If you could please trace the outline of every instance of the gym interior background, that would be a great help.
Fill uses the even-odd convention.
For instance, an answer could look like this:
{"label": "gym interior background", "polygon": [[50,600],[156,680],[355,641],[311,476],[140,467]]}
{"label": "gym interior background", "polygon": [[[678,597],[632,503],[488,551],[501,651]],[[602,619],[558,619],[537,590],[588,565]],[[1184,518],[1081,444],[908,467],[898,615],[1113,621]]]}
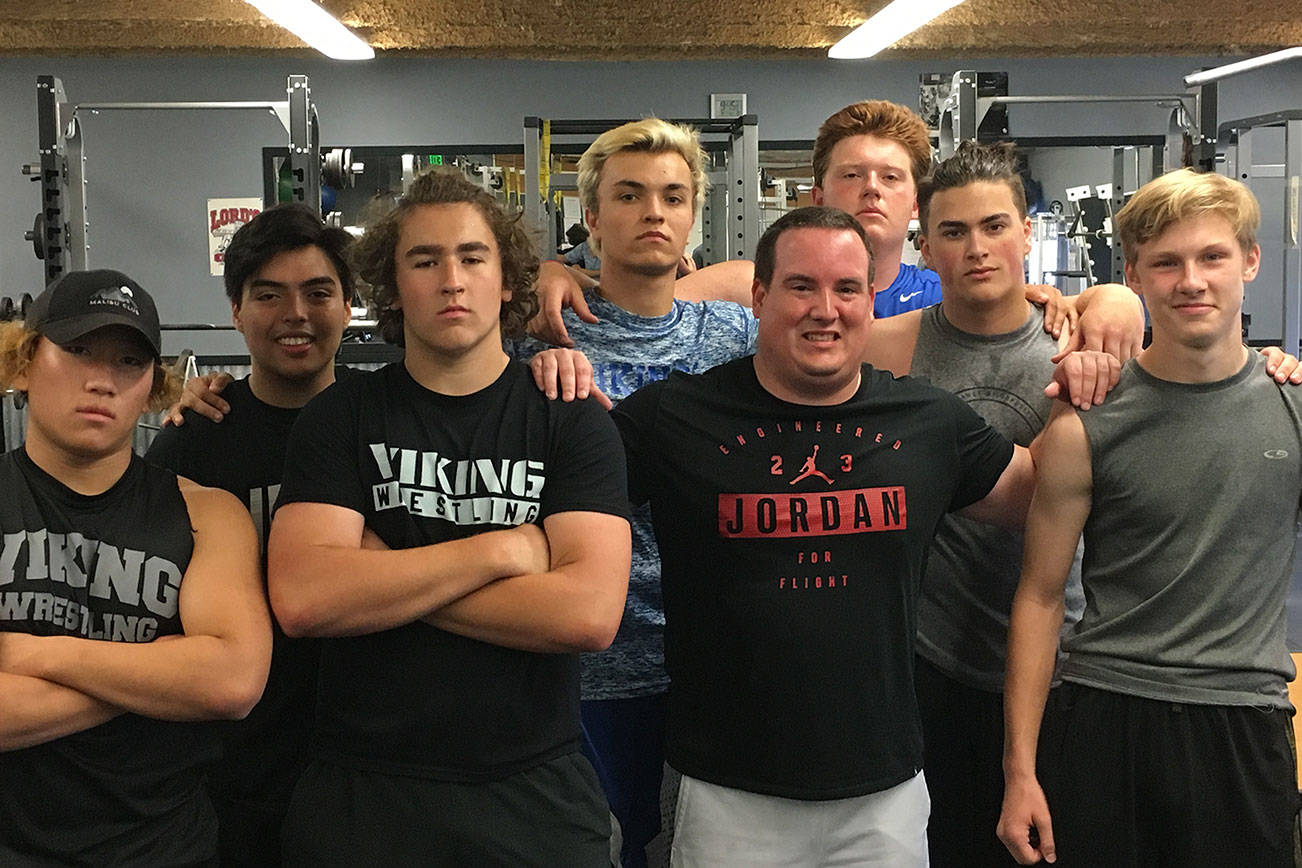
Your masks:
{"label": "gym interior background", "polygon": [[[0,12],[0,118],[0,298],[34,294],[43,286],[43,267],[25,236],[40,205],[39,188],[20,168],[38,161],[36,77],[53,74],[62,80],[70,102],[284,100],[287,75],[308,75],[323,147],[520,145],[524,117],[626,120],[652,114],[670,119],[709,118],[711,94],[746,94],[746,111],[758,118],[760,147],[808,143],[826,115],[855,100],[874,96],[917,107],[920,76],[966,69],[1007,73],[1009,94],[1141,95],[1185,92],[1182,76],[1265,51],[1302,44],[1302,6],[1270,3],[1269,21],[1239,21],[1214,4],[1151,3],[1129,11],[1126,24],[1106,20],[1108,5],[1082,9],[1038,42],[1036,27],[1021,33],[1018,50],[1001,48],[1027,26],[1005,20],[987,28],[971,18],[1004,14],[996,3],[970,9],[960,36],[936,23],[937,37],[867,61],[834,61],[820,55],[849,27],[790,26],[791,44],[777,45],[759,30],[781,30],[783,6],[773,2],[762,20],[750,7],[732,13],[693,6],[671,12],[688,18],[673,28],[626,28],[617,39],[593,41],[594,20],[619,16],[621,3],[592,7],[563,0],[548,12],[570,27],[532,28],[527,21],[484,24],[500,32],[492,44],[389,51],[368,62],[330,62],[286,36],[277,48],[243,52],[159,40],[147,22],[123,19],[118,37],[80,51],[67,51],[58,10]],[[208,198],[262,196],[264,188],[263,149],[286,147],[286,131],[269,112],[201,111],[86,112],[82,115],[90,267],[116,267],[134,276],[156,296],[163,322],[230,323],[220,278],[209,275],[205,216]],[[1131,101],[1009,105],[1008,139],[1103,140],[1166,136],[1170,110]],[[1284,328],[1285,179],[1282,170],[1273,188],[1257,189],[1265,213],[1262,274],[1247,290],[1253,341],[1280,341]],[[1224,120],[1302,109],[1302,60],[1293,60],[1220,81],[1217,115]],[[191,347],[200,357],[241,355],[244,345],[232,331],[165,332],[166,355]],[[1092,166],[1041,164],[1062,183],[1101,184],[1110,181],[1107,158]],[[1284,141],[1282,135],[1264,140],[1253,162],[1283,164]],[[1293,610],[1293,647],[1302,647],[1302,597]],[[695,38],[673,42],[696,14],[702,29]],[[630,39],[645,40],[640,48],[619,59]],[[1151,13],[1153,28],[1134,24]]]}

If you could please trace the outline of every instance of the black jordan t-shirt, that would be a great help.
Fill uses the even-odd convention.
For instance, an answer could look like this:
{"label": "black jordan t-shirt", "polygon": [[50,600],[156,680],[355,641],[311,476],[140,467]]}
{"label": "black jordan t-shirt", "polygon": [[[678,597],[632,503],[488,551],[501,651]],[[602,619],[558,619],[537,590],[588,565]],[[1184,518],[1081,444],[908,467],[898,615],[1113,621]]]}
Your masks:
{"label": "black jordan t-shirt", "polygon": [[905,781],[921,768],[921,738],[913,686],[915,611],[922,566],[941,516],[985,497],[1010,461],[1013,446],[956,397],[921,382],[864,367],[862,386],[850,400],[833,406],[800,406],[776,399],[759,385],[750,356],[697,375],[675,374],[626,398],[613,413],[626,443],[633,502],[649,500],[661,556],[666,625],[666,667],[671,679],[667,731],[667,760],[684,774],[733,788],[797,799],[837,799],[875,792]]}
{"label": "black jordan t-shirt", "polygon": [[[587,510],[628,517],[623,451],[611,418],[592,399],[570,403],[549,400],[534,386],[528,367],[512,361],[493,384],[468,396],[446,396],[424,389],[400,362],[330,387],[305,407],[293,430],[279,505],[300,501],[333,504],[358,512],[390,548],[411,548],[544,520],[550,514]],[[470,781],[499,779],[575,749],[579,733],[577,655],[531,653],[469,639],[419,622],[367,635],[324,640],[317,716],[320,757],[353,768],[436,779]]]}
{"label": "black jordan t-shirt", "polygon": [[[133,457],[121,479],[105,492],[91,497],[76,493],[37,467],[21,447],[0,457],[0,525],[0,631],[121,642],[144,642],[183,632],[179,612],[180,588],[194,548],[190,517],[174,474]],[[202,786],[202,765],[215,759],[215,741],[206,725],[163,721],[126,713],[96,727],[24,749],[0,753],[0,865],[36,864],[149,866],[193,864],[212,857],[216,850],[216,820]]]}

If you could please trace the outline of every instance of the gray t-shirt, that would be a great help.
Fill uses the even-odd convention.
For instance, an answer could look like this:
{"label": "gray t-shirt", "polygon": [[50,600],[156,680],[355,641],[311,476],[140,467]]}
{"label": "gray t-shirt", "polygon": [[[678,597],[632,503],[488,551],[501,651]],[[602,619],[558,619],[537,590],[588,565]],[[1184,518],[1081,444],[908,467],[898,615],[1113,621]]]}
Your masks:
{"label": "gray t-shirt", "polygon": [[[691,303],[675,300],[671,313],[656,318],[637,317],[591,291],[585,296],[592,312],[601,320],[596,325],[583,322],[569,310],[564,311],[565,325],[577,348],[586,354],[593,366],[596,385],[616,403],[647,383],[665,379],[673,369],[694,374],[754,352],[757,324],[749,309],[730,302]],[[662,693],[669,687],[663,657],[664,616],[660,590],[660,562],[648,506],[633,510],[632,566],[625,612],[617,635],[609,650],[583,655],[582,697],[586,700],[627,698]],[[526,360],[546,346],[536,341],[522,340],[507,348],[515,358]]]}
{"label": "gray t-shirt", "polygon": [[[998,692],[1003,690],[1008,619],[1022,564],[1022,535],[950,513],[943,519],[932,546],[919,595],[917,653],[959,681],[979,689]],[[1042,393],[1052,374],[1056,340],[1042,330],[1042,310],[1032,307],[1025,323],[1015,332],[993,336],[975,335],[959,330],[944,317],[943,304],[924,309],[909,374],[927,378],[935,385],[959,396],[1005,437],[1026,447],[1046,424],[1053,402]],[[1084,603],[1080,587],[1080,553],[1078,549],[1067,587],[1064,632],[1078,619]]]}
{"label": "gray t-shirt", "polygon": [[1106,690],[1170,702],[1289,708],[1286,682],[1295,676],[1285,637],[1285,603],[1292,572],[1299,496],[1302,492],[1302,389],[1278,385],[1263,373],[1264,359],[1255,352],[1235,376],[1211,384],[1182,384],[1156,379],[1133,360],[1124,367],[1120,382],[1102,405],[1079,414],[1089,439],[1092,467],[1092,503],[1085,529],[1084,586],[1088,605],[1068,643],[1063,679]]}

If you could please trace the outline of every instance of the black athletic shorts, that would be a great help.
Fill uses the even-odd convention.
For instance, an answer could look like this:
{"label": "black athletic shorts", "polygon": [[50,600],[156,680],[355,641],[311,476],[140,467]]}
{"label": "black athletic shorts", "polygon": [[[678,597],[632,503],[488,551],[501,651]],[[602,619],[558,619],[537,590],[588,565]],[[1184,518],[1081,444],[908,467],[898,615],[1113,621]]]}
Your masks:
{"label": "black athletic shorts", "polygon": [[456,783],[362,771],[313,760],[295,788],[284,827],[283,865],[318,868],[368,866],[430,866],[563,866],[609,868],[611,827],[607,805],[590,763],[577,751],[496,782]]}
{"label": "black athletic shorts", "polygon": [[1002,760],[1004,730],[1003,693],[980,690],[957,680],[919,655],[915,660],[915,685],[924,739],[924,768],[931,804],[927,833],[931,868],[1014,868],[1017,864],[995,833],[1003,799],[1004,781]]}
{"label": "black athletic shorts", "polygon": [[1286,710],[1170,703],[1065,683],[1051,694],[1041,729],[1037,767],[1050,812],[1058,866],[1068,868],[1126,868],[1142,866],[1178,866],[1182,868],[1293,868],[1293,835],[1299,804],[1294,754],[1290,744],[1291,714]]}

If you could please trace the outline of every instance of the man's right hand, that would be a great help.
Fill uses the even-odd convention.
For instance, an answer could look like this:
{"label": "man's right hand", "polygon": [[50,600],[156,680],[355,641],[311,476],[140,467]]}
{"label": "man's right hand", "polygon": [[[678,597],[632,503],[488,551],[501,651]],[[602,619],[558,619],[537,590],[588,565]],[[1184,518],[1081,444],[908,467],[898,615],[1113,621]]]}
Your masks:
{"label": "man's right hand", "polygon": [[1042,859],[1050,864],[1057,860],[1048,805],[1040,785],[1033,775],[1027,778],[1016,778],[1007,780],[1001,814],[997,828],[997,835],[1019,864],[1028,865],[1037,863]]}
{"label": "man's right hand", "polygon": [[1091,406],[1100,404],[1119,380],[1122,364],[1110,353],[1092,350],[1079,350],[1057,354],[1051,359],[1058,364],[1053,373],[1053,379],[1044,390],[1046,397],[1064,400],[1081,410],[1088,410]]}
{"label": "man's right hand", "polygon": [[230,412],[230,405],[219,395],[235,378],[227,372],[213,372],[189,379],[186,383],[179,401],[165,412],[161,424],[181,426],[184,421],[182,411],[187,408],[215,422],[221,422],[226,414]]}
{"label": "man's right hand", "polygon": [[583,288],[572,270],[557,261],[541,262],[538,279],[535,286],[540,305],[539,313],[529,322],[527,328],[530,335],[551,345],[570,348],[575,345],[569,336],[562,317],[562,310],[568,306],[583,322],[596,323],[600,320],[591,312],[584,297]]}
{"label": "man's right hand", "polygon": [[511,537],[511,554],[517,565],[516,575],[547,573],[551,569],[549,541],[542,527],[531,523],[525,523],[508,530],[497,532]]}

